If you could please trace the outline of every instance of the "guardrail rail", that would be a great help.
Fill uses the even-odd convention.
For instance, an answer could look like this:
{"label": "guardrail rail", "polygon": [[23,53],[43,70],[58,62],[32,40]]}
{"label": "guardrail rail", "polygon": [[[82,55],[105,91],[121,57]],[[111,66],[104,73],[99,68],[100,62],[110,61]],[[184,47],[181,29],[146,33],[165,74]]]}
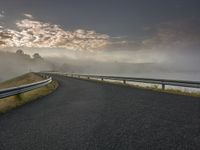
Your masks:
{"label": "guardrail rail", "polygon": [[115,76],[111,76],[93,75],[80,74],[70,73],[65,73],[55,72],[51,72],[51,73],[63,75],[70,77],[82,78],[83,77],[89,79],[93,78],[96,79],[101,79],[102,81],[106,79],[109,80],[121,81],[124,83],[122,84],[127,84],[128,81],[133,82],[145,83],[152,84],[156,84],[161,85],[163,91],[164,90],[166,85],[173,86],[185,87],[194,88],[200,88],[200,82],[196,81],[191,81],[175,80],[159,79],[143,78],[125,77]]}
{"label": "guardrail rail", "polygon": [[52,82],[52,78],[50,77],[47,78],[47,79],[40,81],[29,84],[19,86],[15,87],[14,87],[3,89],[0,90],[0,99],[11,96],[19,94],[33,90],[47,85]]}

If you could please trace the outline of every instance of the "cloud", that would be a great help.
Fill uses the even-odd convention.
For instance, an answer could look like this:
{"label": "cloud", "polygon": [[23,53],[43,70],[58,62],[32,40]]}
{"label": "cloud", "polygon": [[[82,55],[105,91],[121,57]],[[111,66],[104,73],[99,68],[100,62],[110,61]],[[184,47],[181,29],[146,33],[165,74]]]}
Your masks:
{"label": "cloud", "polygon": [[154,27],[148,27],[148,31],[151,30],[151,35],[147,36],[142,39],[130,39],[129,37],[123,36],[112,37],[106,34],[102,34],[92,30],[88,30],[78,29],[74,31],[69,31],[65,30],[57,24],[53,24],[35,20],[31,14],[24,14],[26,18],[19,21],[16,24],[17,29],[15,30],[7,28],[0,26],[0,47],[4,47],[7,48],[11,47],[40,48],[64,49],[76,51],[88,51],[88,52],[101,50],[110,51],[134,51],[132,52],[141,51],[148,51],[149,54],[152,51],[171,51],[174,49],[186,49],[190,46],[199,45],[200,43],[200,22],[196,20],[189,20],[173,21],[165,23],[162,23]]}
{"label": "cloud", "polygon": [[183,51],[188,49],[188,51],[193,51],[191,50],[199,49],[200,45],[200,20],[198,19],[181,19],[183,20],[179,20],[161,23],[154,26],[149,26],[144,28],[144,32],[146,32],[146,33],[145,37],[136,38],[120,37],[113,37],[112,36],[110,44],[106,47],[110,50],[113,51],[127,51],[125,50],[137,52],[138,51],[142,51],[146,50],[148,54],[149,53],[153,51],[166,51],[166,53],[175,50]]}
{"label": "cloud", "polygon": [[31,19],[35,18],[30,14],[24,14],[24,16],[30,19]]}
{"label": "cloud", "polygon": [[25,14],[28,19],[24,19],[16,23],[18,30],[9,29],[5,28],[0,28],[0,42],[1,40],[0,46],[3,47],[18,47],[39,48],[63,48],[71,50],[86,51],[92,51],[103,48],[104,47],[109,44],[110,40],[109,42],[110,37],[109,36],[105,34],[101,34],[91,30],[88,30],[78,29],[74,31],[67,31],[61,28],[59,25],[47,23],[44,22],[31,19],[32,15],[26,14]]}
{"label": "cloud", "polygon": [[142,42],[143,46],[148,47],[162,46],[165,47],[185,47],[195,45],[199,45],[200,43],[200,31],[199,27],[200,25],[200,21],[198,20],[177,20],[177,21],[162,23],[158,25],[155,29],[153,36],[147,39],[144,39]]}
{"label": "cloud", "polygon": [[3,11],[1,11],[0,14],[0,19],[4,17],[5,12]]}
{"label": "cloud", "polygon": [[3,18],[5,16],[2,14],[0,14],[0,18]]}
{"label": "cloud", "polygon": [[154,51],[158,51],[162,52],[165,51],[165,53],[170,53],[175,50],[180,52],[187,51],[195,51],[199,50],[200,44],[200,20],[196,19],[181,19],[183,20],[179,20],[161,23],[154,26],[149,27],[145,27],[144,31],[147,32],[144,38],[137,38],[137,36],[134,40],[134,37],[131,39],[127,37],[123,38],[118,37],[116,38],[112,38],[112,41],[108,47],[111,51],[127,51],[125,50],[137,52],[138,51],[146,51],[147,53],[151,53]]}

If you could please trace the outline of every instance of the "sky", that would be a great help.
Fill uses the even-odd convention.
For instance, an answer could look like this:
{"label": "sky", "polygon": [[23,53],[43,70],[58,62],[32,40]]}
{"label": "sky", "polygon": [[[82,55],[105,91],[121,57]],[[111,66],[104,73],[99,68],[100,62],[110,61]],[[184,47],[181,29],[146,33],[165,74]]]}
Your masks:
{"label": "sky", "polygon": [[182,64],[188,67],[192,65],[196,66],[200,65],[200,27],[200,0],[108,0],[0,0],[0,50],[5,51],[15,51],[20,48],[31,54],[37,52],[41,53],[45,57],[65,57],[70,59],[81,60],[79,59],[105,62],[138,63],[171,63]]}

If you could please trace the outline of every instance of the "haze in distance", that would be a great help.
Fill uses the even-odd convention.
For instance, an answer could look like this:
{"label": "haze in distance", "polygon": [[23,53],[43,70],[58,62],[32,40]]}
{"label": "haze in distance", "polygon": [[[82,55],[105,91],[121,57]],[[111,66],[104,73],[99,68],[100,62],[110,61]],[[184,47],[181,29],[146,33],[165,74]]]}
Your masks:
{"label": "haze in distance", "polygon": [[125,76],[153,78],[158,78],[190,80],[200,81],[200,19],[200,2],[197,0],[154,0],[150,1],[142,0],[101,0],[97,1],[89,0],[41,0],[15,0],[0,0],[0,81],[2,81],[27,72],[32,71],[54,70],[56,71],[82,73],[87,74],[95,74]]}

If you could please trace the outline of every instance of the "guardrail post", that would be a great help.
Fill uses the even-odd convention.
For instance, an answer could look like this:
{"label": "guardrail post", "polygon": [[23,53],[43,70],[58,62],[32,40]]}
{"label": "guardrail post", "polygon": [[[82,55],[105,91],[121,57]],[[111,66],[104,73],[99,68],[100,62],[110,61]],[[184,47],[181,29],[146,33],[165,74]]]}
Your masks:
{"label": "guardrail post", "polygon": [[165,90],[165,85],[166,84],[162,83],[162,90]]}
{"label": "guardrail post", "polygon": [[101,78],[102,81],[104,81],[104,78]]}
{"label": "guardrail post", "polygon": [[126,80],[123,80],[123,84],[126,84]]}

